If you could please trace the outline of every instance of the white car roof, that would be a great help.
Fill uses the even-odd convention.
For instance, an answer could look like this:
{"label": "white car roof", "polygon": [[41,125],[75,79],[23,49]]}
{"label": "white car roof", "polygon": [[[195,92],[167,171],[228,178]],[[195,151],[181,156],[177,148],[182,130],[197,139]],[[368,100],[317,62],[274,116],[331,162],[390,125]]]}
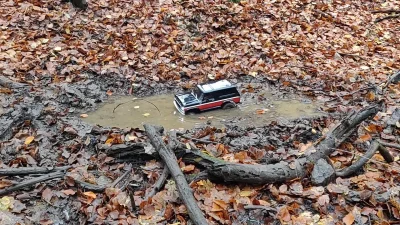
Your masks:
{"label": "white car roof", "polygon": [[216,82],[200,85],[198,85],[201,91],[205,92],[205,93],[218,90],[225,89],[233,86],[232,85],[228,80],[221,80]]}

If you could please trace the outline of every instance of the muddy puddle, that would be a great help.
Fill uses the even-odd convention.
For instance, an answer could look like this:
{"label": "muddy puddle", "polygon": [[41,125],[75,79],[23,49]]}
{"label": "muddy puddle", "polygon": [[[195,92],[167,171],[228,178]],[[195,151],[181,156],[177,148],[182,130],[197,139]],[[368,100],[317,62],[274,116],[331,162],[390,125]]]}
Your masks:
{"label": "muddy puddle", "polygon": [[272,95],[264,92],[262,101],[254,100],[254,96],[249,98],[242,97],[242,103],[236,108],[225,110],[219,109],[209,111],[194,115],[181,115],[175,108],[173,104],[173,94],[160,95],[137,99],[132,97],[123,97],[111,99],[109,102],[103,105],[97,110],[88,114],[88,117],[83,119],[87,122],[103,126],[124,128],[127,127],[136,127],[143,128],[142,123],[149,123],[161,125],[168,130],[175,129],[189,129],[206,126],[208,124],[217,127],[223,127],[228,124],[243,126],[261,126],[273,120],[286,119],[293,119],[301,117],[309,117],[323,115],[318,110],[318,104],[310,102],[307,103],[294,98],[283,100],[274,99]]}

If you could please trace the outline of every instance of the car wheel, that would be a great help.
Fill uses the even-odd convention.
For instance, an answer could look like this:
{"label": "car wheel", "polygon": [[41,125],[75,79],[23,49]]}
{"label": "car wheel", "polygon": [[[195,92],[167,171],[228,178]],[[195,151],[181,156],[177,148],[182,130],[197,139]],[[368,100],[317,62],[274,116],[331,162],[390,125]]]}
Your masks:
{"label": "car wheel", "polygon": [[194,111],[190,111],[185,114],[187,115],[195,115],[196,113],[196,111],[192,110]]}
{"label": "car wheel", "polygon": [[226,103],[225,103],[222,108],[223,109],[230,109],[235,107],[235,104],[234,104],[230,102]]}

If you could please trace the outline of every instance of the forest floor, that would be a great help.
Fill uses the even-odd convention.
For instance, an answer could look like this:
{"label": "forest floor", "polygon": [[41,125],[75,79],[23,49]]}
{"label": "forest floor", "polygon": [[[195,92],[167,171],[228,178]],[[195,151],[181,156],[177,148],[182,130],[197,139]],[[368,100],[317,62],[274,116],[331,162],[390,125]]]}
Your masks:
{"label": "forest floor", "polygon": [[[191,0],[150,2],[113,0],[88,1],[88,9],[81,10],[59,0],[5,0],[0,3],[0,178],[0,224],[192,224],[177,185],[171,177],[162,183],[159,177],[169,177],[153,141],[143,128],[104,127],[87,123],[84,118],[111,97],[130,96],[137,98],[188,90],[203,82],[225,79],[239,85],[241,94],[250,99],[264,99],[263,91],[267,88],[279,98],[293,96],[319,102],[319,109],[325,115],[286,120],[274,120],[254,126],[235,126],[234,121],[223,129],[205,125],[177,135],[176,140],[186,149],[177,161],[208,224],[400,224],[400,78],[392,75],[400,70],[400,1],[313,1],[309,0],[245,1],[199,1]],[[247,166],[285,165],[289,168],[320,145],[346,116],[369,107],[375,107],[379,110],[358,124],[325,158],[336,172],[334,177],[323,184],[317,184],[309,171],[286,181],[247,183],[212,177],[210,162],[221,162]],[[363,157],[371,158],[350,174],[340,177],[341,169],[354,165]],[[393,159],[389,163],[381,151],[367,155],[376,142],[385,147]],[[185,154],[192,154],[197,148],[203,159],[210,157],[206,164],[185,158]],[[163,139],[171,147],[171,134],[165,133]],[[153,190],[155,185],[161,185],[159,190]]]}

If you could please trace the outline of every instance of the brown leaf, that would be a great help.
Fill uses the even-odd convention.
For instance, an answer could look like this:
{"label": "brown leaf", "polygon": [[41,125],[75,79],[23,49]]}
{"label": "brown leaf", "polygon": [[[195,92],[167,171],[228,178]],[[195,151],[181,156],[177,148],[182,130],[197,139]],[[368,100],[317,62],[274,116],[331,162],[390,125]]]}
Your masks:
{"label": "brown leaf", "polygon": [[288,207],[286,206],[282,206],[284,207],[280,208],[276,216],[280,220],[282,224],[285,222],[286,222],[290,221],[291,217],[290,212],[289,214]]}
{"label": "brown leaf", "polygon": [[68,189],[60,191],[66,195],[74,195],[76,192],[74,190],[70,189]]}
{"label": "brown leaf", "polygon": [[51,200],[53,196],[53,192],[50,188],[46,188],[42,193],[42,200],[43,198],[46,202],[50,203]]}
{"label": "brown leaf", "polygon": [[239,160],[240,163],[243,163],[248,157],[247,153],[246,151],[242,151],[238,153],[236,153],[234,154],[234,158]]}
{"label": "brown leaf", "polygon": [[194,171],[195,167],[194,165],[189,165],[185,166],[181,168],[182,170],[182,171],[186,172],[190,172]]}
{"label": "brown leaf", "polygon": [[349,213],[343,218],[343,222],[347,225],[352,225],[354,223],[355,219],[355,217],[351,211],[350,213]]}
{"label": "brown leaf", "polygon": [[362,143],[372,139],[371,135],[368,133],[366,134],[361,136],[358,140]]}
{"label": "brown leaf", "polygon": [[0,179],[0,189],[2,189],[6,187],[12,186],[12,182],[9,180],[2,179],[1,181]]}
{"label": "brown leaf", "polygon": [[164,214],[164,218],[167,220],[170,220],[172,217],[174,213],[174,212],[173,208],[171,204],[168,204],[166,207]]}
{"label": "brown leaf", "polygon": [[45,220],[40,220],[40,224],[43,225],[49,225],[53,224],[53,221],[48,219],[43,219]]}
{"label": "brown leaf", "polygon": [[218,205],[224,210],[226,210],[228,207],[228,205],[225,201],[221,200],[215,200],[212,202]]}
{"label": "brown leaf", "polygon": [[90,191],[88,192],[84,192],[83,195],[90,199],[95,199],[96,198],[96,194]]}

